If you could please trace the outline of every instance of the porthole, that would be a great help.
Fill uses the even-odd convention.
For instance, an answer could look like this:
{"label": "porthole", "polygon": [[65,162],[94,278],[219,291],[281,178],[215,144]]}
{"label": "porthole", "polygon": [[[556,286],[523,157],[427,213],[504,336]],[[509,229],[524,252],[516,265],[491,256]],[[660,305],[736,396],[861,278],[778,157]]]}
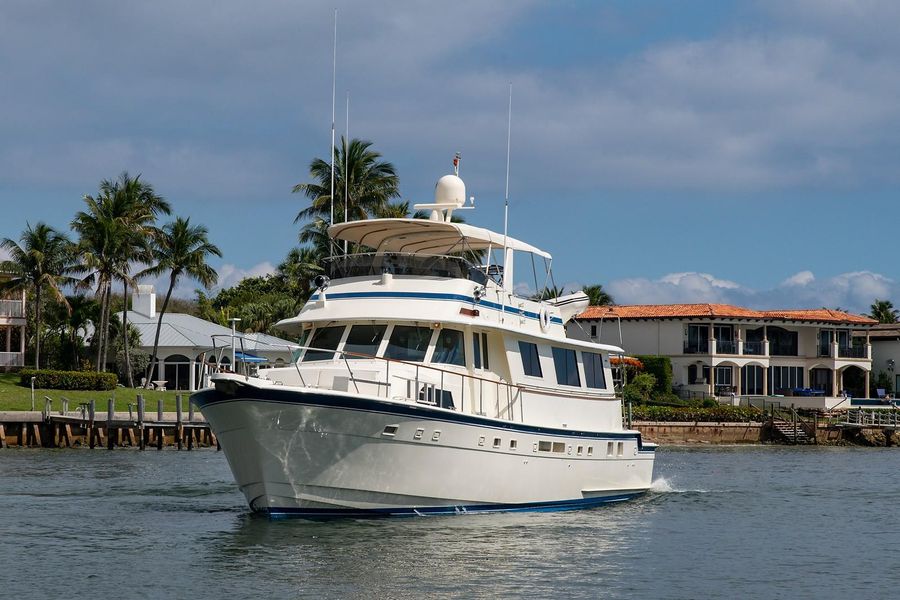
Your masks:
{"label": "porthole", "polygon": [[571,455],[573,451],[573,448],[570,444],[567,448],[567,454]]}
{"label": "porthole", "polygon": [[561,453],[565,452],[565,444],[561,442],[553,442],[552,449],[553,453]]}
{"label": "porthole", "polygon": [[493,448],[497,449],[501,447],[502,439],[496,436],[493,440]]}
{"label": "porthole", "polygon": [[576,454],[580,457],[583,453],[583,446],[579,446],[581,445],[577,446]]}
{"label": "porthole", "polygon": [[517,448],[517,440],[510,440],[509,445],[510,450],[516,450]]}
{"label": "porthole", "polygon": [[481,447],[483,447],[485,443],[485,436],[479,436],[478,442],[478,446]]}
{"label": "porthole", "polygon": [[617,456],[622,457],[624,454],[624,442],[618,442],[617,445]]}
{"label": "porthole", "polygon": [[384,427],[382,435],[392,437],[396,435],[398,429],[398,425],[388,425]]}
{"label": "porthole", "polygon": [[550,452],[552,448],[552,445],[550,441],[539,441],[538,444],[538,450],[544,452]]}
{"label": "porthole", "polygon": [[433,441],[437,441],[439,440],[441,435],[441,431],[440,430],[436,430],[433,434],[431,440]]}
{"label": "porthole", "polygon": [[592,446],[588,446],[587,452],[587,456],[592,456],[593,454],[593,448]]}
{"label": "porthole", "polygon": [[614,443],[612,442],[608,442],[607,445],[607,456],[611,458],[614,454]]}
{"label": "porthole", "polygon": [[424,433],[424,429],[423,428],[419,428],[415,431],[414,438],[414,439],[418,440],[422,439]]}

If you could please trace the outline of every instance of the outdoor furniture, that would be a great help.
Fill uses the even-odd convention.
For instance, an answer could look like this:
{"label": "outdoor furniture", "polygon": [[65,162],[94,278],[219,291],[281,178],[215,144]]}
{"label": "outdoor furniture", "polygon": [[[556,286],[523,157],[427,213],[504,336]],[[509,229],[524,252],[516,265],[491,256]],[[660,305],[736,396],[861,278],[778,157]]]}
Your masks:
{"label": "outdoor furniture", "polygon": [[882,399],[886,398],[886,389],[881,388],[877,388],[876,391],[877,398]]}
{"label": "outdoor furniture", "polygon": [[167,380],[157,380],[151,382],[154,386],[154,388],[158,391],[166,391],[166,388]]}

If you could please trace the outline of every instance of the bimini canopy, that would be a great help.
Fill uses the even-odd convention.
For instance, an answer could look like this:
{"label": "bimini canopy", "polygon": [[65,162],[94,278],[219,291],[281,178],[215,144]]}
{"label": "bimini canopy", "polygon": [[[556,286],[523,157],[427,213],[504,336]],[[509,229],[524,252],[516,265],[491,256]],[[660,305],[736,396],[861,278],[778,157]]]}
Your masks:
{"label": "bimini canopy", "polygon": [[[501,249],[504,245],[504,235],[466,224],[422,219],[370,219],[344,223],[331,226],[328,230],[330,236],[336,240],[344,240],[371,248],[378,253],[394,252],[399,253],[448,254],[470,250]],[[512,238],[506,238],[506,245],[514,250],[528,252],[550,260],[550,254],[523,242]]]}

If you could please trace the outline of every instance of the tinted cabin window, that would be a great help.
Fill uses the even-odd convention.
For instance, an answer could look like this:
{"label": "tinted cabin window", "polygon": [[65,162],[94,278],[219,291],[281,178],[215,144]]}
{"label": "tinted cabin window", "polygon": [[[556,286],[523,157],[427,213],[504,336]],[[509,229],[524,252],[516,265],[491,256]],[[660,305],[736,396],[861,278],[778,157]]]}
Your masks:
{"label": "tinted cabin window", "polygon": [[442,329],[438,336],[432,361],[434,363],[439,363],[465,366],[464,337],[461,331],[450,329]]}
{"label": "tinted cabin window", "polygon": [[595,353],[583,352],[582,355],[586,381],[587,388],[606,389],[605,377],[602,356]]}
{"label": "tinted cabin window", "polygon": [[552,350],[556,374],[558,383],[562,385],[576,386],[580,386],[580,381],[577,369],[576,354],[574,350],[553,347]]}
{"label": "tinted cabin window", "polygon": [[336,350],[340,341],[344,330],[344,326],[335,326],[316,329],[309,344],[314,349],[309,349],[304,356],[303,361],[330,360],[334,358],[335,353],[324,350]]}
{"label": "tinted cabin window", "polygon": [[473,351],[474,355],[473,359],[474,367],[480,369],[489,369],[488,355],[487,334],[475,332],[473,335]]}
{"label": "tinted cabin window", "polygon": [[418,362],[423,362],[431,336],[431,329],[425,327],[403,326],[394,326],[385,354],[386,358]]}
{"label": "tinted cabin window", "polygon": [[377,352],[386,330],[386,325],[352,325],[344,346],[344,351],[351,354],[346,355],[348,359],[357,359],[366,358],[363,356],[357,356],[354,354],[360,354],[368,356],[374,356]]}
{"label": "tinted cabin window", "polygon": [[536,344],[520,341],[518,342],[525,375],[536,377],[542,377],[542,372],[540,364],[538,350]]}

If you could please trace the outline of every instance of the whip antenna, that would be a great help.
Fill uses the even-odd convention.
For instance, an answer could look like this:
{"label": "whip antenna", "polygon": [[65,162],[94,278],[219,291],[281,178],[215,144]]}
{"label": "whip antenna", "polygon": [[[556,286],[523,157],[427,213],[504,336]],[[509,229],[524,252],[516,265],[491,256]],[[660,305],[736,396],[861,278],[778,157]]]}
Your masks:
{"label": "whip antenna", "polygon": [[334,225],[334,207],[335,159],[335,114],[336,92],[336,46],[337,24],[337,8],[334,8],[333,57],[332,103],[331,138],[331,170],[330,193],[330,218],[329,225]]}

